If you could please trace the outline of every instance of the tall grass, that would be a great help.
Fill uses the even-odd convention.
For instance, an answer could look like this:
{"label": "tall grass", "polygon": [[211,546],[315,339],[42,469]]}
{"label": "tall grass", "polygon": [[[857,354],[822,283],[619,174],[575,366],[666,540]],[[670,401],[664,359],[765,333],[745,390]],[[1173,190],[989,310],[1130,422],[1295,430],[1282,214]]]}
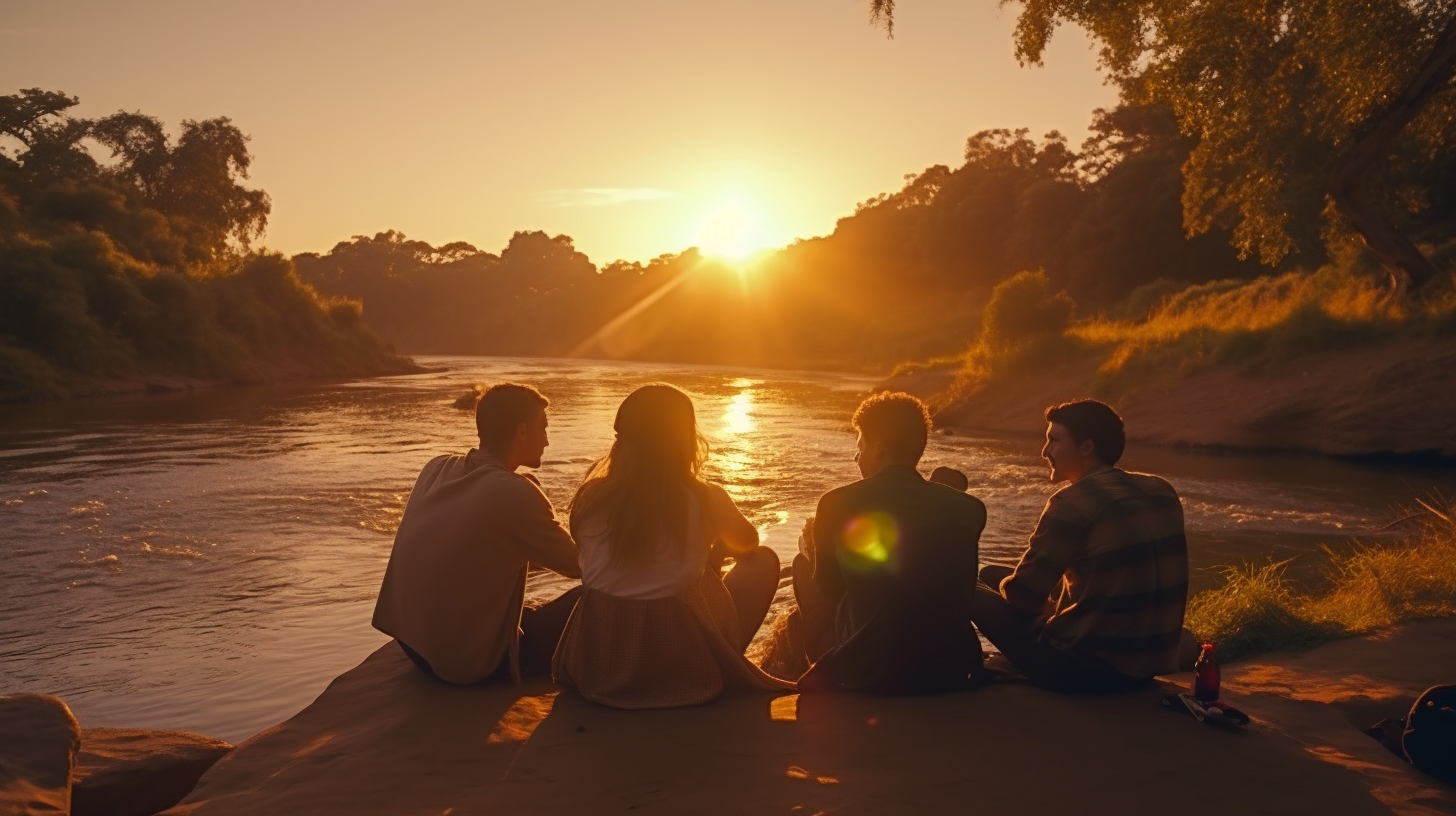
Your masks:
{"label": "tall grass", "polygon": [[1022,272],[998,285],[986,307],[980,333],[962,357],[961,375],[947,398],[952,403],[1000,377],[1059,361],[1093,366],[1105,391],[1152,375],[1185,374],[1214,365],[1236,365],[1247,371],[1269,370],[1305,355],[1360,347],[1386,339],[1456,337],[1456,274],[1451,273],[1427,287],[1418,300],[1392,299],[1381,278],[1353,254],[1312,272],[1292,272],[1249,280],[1226,280],[1180,288],[1167,280],[1129,293],[1127,305],[1108,314],[1073,319],[1074,305],[1065,293],[1055,291],[1041,272]]}
{"label": "tall grass", "polygon": [[1186,626],[1199,638],[1218,643],[1221,656],[1234,660],[1274,650],[1307,648],[1334,639],[1366,633],[1403,621],[1456,615],[1456,500],[1422,502],[1417,531],[1399,544],[1362,546],[1346,554],[1330,553],[1326,590],[1316,593],[1300,592],[1285,575],[1286,562],[1228,569],[1224,586],[1197,594],[1189,603]]}
{"label": "tall grass", "polygon": [[1070,328],[1069,335],[1084,344],[1108,349],[1100,373],[1113,374],[1141,363],[1167,364],[1174,357],[1186,367],[1202,364],[1234,363],[1259,365],[1277,363],[1300,354],[1343,348],[1406,332],[1425,314],[1408,304],[1390,299],[1374,279],[1350,275],[1333,266],[1312,274],[1294,272],[1242,282],[1222,281],[1191,287],[1164,299],[1143,321],[1092,319]]}

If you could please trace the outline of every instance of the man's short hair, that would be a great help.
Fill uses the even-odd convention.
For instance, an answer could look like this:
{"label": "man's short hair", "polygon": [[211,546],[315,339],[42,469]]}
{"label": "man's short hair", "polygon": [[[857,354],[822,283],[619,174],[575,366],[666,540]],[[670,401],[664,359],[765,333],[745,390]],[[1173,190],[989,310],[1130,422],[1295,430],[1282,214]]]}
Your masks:
{"label": "man's short hair", "polygon": [[1100,401],[1085,399],[1065,403],[1047,408],[1045,412],[1046,422],[1060,424],[1067,428],[1076,443],[1091,439],[1095,453],[1100,460],[1110,466],[1115,465],[1124,452],[1126,440],[1123,420],[1114,409]]}
{"label": "man's short hair", "polygon": [[865,399],[856,410],[851,421],[852,427],[868,439],[880,445],[890,460],[913,464],[918,462],[925,450],[932,421],[925,404],[912,395],[902,392],[880,392]]}
{"label": "man's short hair", "polygon": [[491,387],[482,394],[476,406],[476,426],[482,448],[497,456],[503,456],[507,451],[512,439],[521,425],[531,419],[537,410],[544,410],[550,402],[532,386],[513,383],[503,383]]}

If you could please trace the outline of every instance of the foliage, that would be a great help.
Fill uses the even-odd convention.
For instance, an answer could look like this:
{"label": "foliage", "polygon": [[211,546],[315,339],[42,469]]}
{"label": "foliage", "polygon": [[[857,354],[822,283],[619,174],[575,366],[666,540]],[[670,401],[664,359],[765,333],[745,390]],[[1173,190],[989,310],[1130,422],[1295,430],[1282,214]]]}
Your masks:
{"label": "foliage", "polygon": [[979,345],[991,350],[1013,349],[1044,338],[1060,338],[1070,326],[1076,304],[1064,291],[1054,293],[1044,271],[1021,271],[995,287],[985,309]]}
{"label": "foliage", "polygon": [[1117,375],[1149,369],[1184,371],[1207,365],[1234,364],[1263,369],[1304,354],[1349,348],[1399,336],[1438,336],[1456,312],[1456,303],[1449,297],[1434,297],[1417,304],[1390,301],[1381,285],[1361,268],[1359,256],[1345,256],[1312,274],[1293,272],[1246,281],[1216,281],[1168,293],[1150,312],[1132,319],[1095,317],[1069,328],[1068,335],[1083,345],[1100,350],[1103,375]]}
{"label": "foliage", "polygon": [[[214,380],[255,380],[279,373],[344,375],[400,370],[404,366],[365,328],[356,305],[325,301],[299,280],[290,263],[279,255],[241,251],[266,223],[267,194],[240,186],[250,161],[244,136],[225,119],[183,123],[181,137],[173,146],[155,118],[122,112],[96,121],[68,117],[76,98],[32,89],[0,98],[0,131],[14,140],[13,155],[0,155],[0,400],[64,395],[81,379],[178,375]],[[91,157],[83,138],[111,148],[117,161],[105,166]]]}
{"label": "foliage", "polygon": [[1393,301],[1372,271],[1369,258],[1348,250],[1313,273],[1294,271],[1247,280],[1229,279],[1193,284],[1164,278],[1131,290],[1123,304],[1074,320],[1075,304],[1065,291],[1056,291],[1043,271],[1024,271],[998,284],[986,306],[977,340],[960,356],[960,372],[950,389],[936,400],[942,406],[960,402],[991,385],[1030,371],[1048,372],[1060,366],[1099,375],[1093,389],[1108,396],[1148,381],[1222,365],[1238,366],[1246,371],[1270,371],[1305,355],[1359,348],[1373,343],[1402,338],[1439,338],[1456,336],[1456,271],[1442,272],[1442,279],[1418,302]]}
{"label": "foliage", "polygon": [[[248,138],[225,118],[200,121],[184,120],[176,145],[170,142],[159,119],[138,113],[120,112],[98,120],[74,118],[66,113],[79,99],[57,92],[27,89],[15,95],[0,97],[0,132],[18,142],[12,159],[0,151],[0,160],[11,165],[20,188],[39,193],[54,185],[78,185],[94,181],[169,219],[171,229],[186,240],[189,261],[200,262],[226,249],[230,240],[244,248],[264,230],[271,204],[265,192],[243,187],[251,161],[246,145]],[[84,143],[88,138],[109,149],[117,163],[105,168],[94,159]]]}
{"label": "foliage", "polygon": [[1420,528],[1405,541],[1395,545],[1358,547],[1346,554],[1329,553],[1326,588],[1317,594],[1301,592],[1284,574],[1288,562],[1228,569],[1224,586],[1195,595],[1190,601],[1186,625],[1197,637],[1218,643],[1221,656],[1233,660],[1279,649],[1306,648],[1336,638],[1360,634],[1408,620],[1456,615],[1456,503],[1437,501],[1421,503]]}
{"label": "foliage", "polygon": [[[1038,63],[1059,23],[1080,25],[1101,46],[1100,61],[1128,104],[1166,106],[1193,147],[1182,167],[1184,224],[1191,235],[1227,227],[1242,256],[1273,264],[1293,254],[1316,260],[1329,235],[1354,230],[1401,288],[1409,279],[1422,286],[1437,273],[1408,236],[1429,240],[1433,233],[1449,234],[1452,224],[1452,140],[1456,133],[1456,1],[1360,0],[1230,0],[1196,3],[1149,0],[1022,0],[1015,37],[1016,54],[1025,63]],[[891,25],[896,5],[893,0],[871,0],[872,17]]]}

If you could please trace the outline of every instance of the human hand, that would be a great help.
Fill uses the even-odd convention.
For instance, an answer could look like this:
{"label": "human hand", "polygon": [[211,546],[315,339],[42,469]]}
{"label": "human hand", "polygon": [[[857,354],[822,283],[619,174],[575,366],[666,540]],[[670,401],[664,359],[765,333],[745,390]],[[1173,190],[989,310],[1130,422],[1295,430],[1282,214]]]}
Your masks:
{"label": "human hand", "polygon": [[812,561],[814,556],[814,525],[815,517],[811,515],[806,520],[798,542],[798,548],[799,552]]}

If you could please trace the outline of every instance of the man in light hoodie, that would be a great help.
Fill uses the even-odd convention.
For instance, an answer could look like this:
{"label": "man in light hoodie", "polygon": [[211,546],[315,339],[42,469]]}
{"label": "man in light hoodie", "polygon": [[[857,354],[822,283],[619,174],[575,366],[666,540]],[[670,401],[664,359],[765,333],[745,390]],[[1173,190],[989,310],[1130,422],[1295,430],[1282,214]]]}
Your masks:
{"label": "man in light hoodie", "polygon": [[519,682],[525,653],[527,669],[545,669],[580,589],[576,588],[539,609],[522,611],[529,563],[575,578],[580,576],[576,546],[533,476],[515,472],[522,467],[538,468],[547,443],[547,399],[530,386],[507,383],[485,390],[475,410],[480,447],[466,453],[437,456],[424,467],[407,502],[373,616],[373,627],[394,637],[407,656],[427,673],[449,683],[466,684],[507,676]]}

